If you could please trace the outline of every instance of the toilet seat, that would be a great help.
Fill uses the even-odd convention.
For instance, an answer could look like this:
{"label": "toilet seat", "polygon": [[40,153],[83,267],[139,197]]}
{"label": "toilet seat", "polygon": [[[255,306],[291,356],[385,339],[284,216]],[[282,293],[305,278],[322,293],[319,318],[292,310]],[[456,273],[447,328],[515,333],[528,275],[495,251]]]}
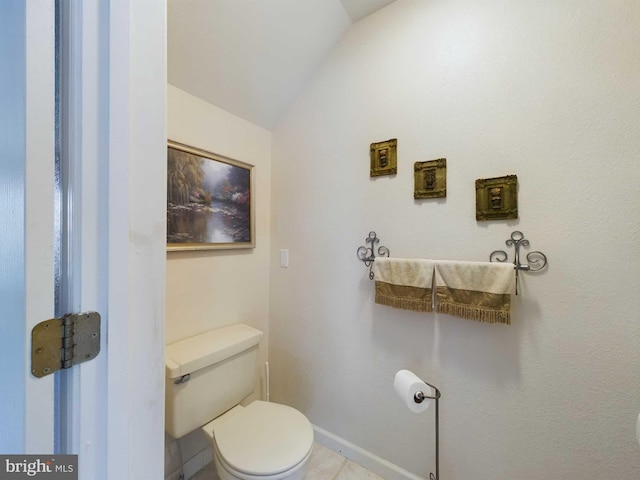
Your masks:
{"label": "toilet seat", "polygon": [[294,467],[292,469],[284,471],[278,474],[264,475],[252,475],[236,470],[226,463],[222,457],[217,447],[214,443],[214,451],[215,449],[214,459],[218,470],[217,471],[218,475],[221,480],[300,480],[304,478],[306,464],[312,452],[311,449],[303,460]]}
{"label": "toilet seat", "polygon": [[309,421],[303,414],[293,408],[280,404],[261,401],[255,401],[248,406],[235,411],[225,419],[219,418],[213,422],[212,430],[215,449],[221,463],[228,470],[238,476],[247,478],[280,476],[279,474],[289,474],[299,466],[303,466],[310,454],[313,443],[313,430]]}

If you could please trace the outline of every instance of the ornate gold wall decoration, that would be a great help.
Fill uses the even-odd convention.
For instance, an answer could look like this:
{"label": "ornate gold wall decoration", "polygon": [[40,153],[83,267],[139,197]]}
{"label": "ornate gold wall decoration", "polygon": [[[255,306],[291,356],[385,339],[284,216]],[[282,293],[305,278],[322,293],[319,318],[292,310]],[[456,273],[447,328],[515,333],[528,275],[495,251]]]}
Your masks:
{"label": "ornate gold wall decoration", "polygon": [[508,176],[476,180],[476,221],[503,219],[518,219],[517,188],[517,175],[508,175]]}
{"label": "ornate gold wall decoration", "polygon": [[392,139],[383,142],[373,143],[370,146],[370,177],[397,174],[397,139]]}
{"label": "ornate gold wall decoration", "polygon": [[415,162],[414,167],[414,199],[441,198],[446,197],[446,158],[436,159],[436,160],[421,162]]}

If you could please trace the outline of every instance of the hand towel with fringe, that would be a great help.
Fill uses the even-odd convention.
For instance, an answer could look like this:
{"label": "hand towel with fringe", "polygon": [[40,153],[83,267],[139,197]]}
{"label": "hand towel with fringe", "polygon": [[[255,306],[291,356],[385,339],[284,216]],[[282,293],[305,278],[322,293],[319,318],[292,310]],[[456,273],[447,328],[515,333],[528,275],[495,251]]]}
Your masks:
{"label": "hand towel with fringe", "polygon": [[495,323],[510,324],[510,296],[514,286],[514,265],[509,263],[484,262],[439,261],[435,265],[437,309],[438,312],[487,323]]}
{"label": "hand towel with fringe", "polygon": [[434,267],[434,262],[430,260],[418,259],[384,258],[379,257],[374,260],[373,270],[375,277],[375,303],[402,309],[425,312],[431,312],[433,308],[433,294],[432,287]]}

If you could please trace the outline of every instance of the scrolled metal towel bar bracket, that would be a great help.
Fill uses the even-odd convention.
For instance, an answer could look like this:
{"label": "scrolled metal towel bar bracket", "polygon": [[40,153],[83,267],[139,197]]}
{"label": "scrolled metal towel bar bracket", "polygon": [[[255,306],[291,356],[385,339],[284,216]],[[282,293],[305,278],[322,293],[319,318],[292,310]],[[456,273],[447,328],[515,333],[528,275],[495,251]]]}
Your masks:
{"label": "scrolled metal towel bar bracket", "polygon": [[[545,268],[548,264],[546,255],[539,251],[535,251],[527,253],[526,258],[529,264],[522,264],[520,260],[520,246],[529,247],[529,240],[525,239],[523,233],[519,231],[513,231],[509,239],[505,242],[508,247],[514,247],[515,253],[513,262],[516,276],[515,290],[515,294],[518,295],[519,289],[519,271],[537,272]],[[506,262],[508,258],[508,254],[502,250],[496,250],[491,253],[489,258],[491,262]]]}
{"label": "scrolled metal towel bar bracket", "polygon": [[[372,266],[376,257],[375,253],[376,251],[375,247],[380,241],[375,231],[370,231],[365,241],[365,242],[370,244],[370,246],[360,246],[357,250],[357,256],[369,269],[369,277],[372,281],[374,278],[374,274],[372,270]],[[379,246],[377,249],[378,256],[383,257],[390,257],[390,252],[388,248],[384,246]]]}

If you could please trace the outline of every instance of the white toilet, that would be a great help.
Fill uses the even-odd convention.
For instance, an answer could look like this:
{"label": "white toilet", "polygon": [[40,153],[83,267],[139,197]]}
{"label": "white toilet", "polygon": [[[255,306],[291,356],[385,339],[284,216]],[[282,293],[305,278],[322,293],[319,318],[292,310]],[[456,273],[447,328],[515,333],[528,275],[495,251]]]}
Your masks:
{"label": "white toilet", "polygon": [[238,404],[254,390],[256,382],[258,344],[263,332],[246,325],[238,324],[210,331],[169,345],[166,349],[166,405],[165,428],[172,437],[178,438],[200,427],[212,442],[217,473],[221,480],[277,480],[284,479],[299,480],[303,478],[313,445],[313,432],[311,424],[303,414],[291,407],[270,402],[255,401],[245,407]]}

